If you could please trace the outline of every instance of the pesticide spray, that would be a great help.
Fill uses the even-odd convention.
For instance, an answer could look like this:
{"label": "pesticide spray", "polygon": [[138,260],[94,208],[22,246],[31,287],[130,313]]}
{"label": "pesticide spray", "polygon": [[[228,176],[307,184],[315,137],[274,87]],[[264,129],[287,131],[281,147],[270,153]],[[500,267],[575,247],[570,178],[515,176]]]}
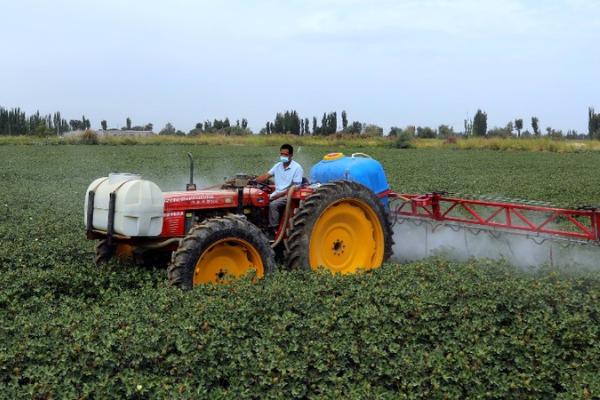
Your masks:
{"label": "pesticide spray", "polygon": [[439,256],[456,261],[466,261],[470,259],[481,259],[502,260],[525,270],[532,270],[547,265],[563,270],[589,270],[600,271],[600,246],[587,246],[552,238],[518,234],[467,227],[432,221],[411,219],[396,220],[393,229],[394,235],[393,260],[400,262],[410,262],[433,256]]}

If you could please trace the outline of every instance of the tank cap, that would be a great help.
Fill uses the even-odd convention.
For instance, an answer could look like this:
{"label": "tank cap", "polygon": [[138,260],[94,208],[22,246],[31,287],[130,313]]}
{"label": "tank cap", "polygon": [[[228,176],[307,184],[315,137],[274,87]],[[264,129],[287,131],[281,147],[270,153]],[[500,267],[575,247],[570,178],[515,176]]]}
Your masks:
{"label": "tank cap", "polygon": [[340,158],[344,157],[344,154],[340,152],[334,152],[326,154],[323,158],[323,160],[329,161],[334,160],[340,159]]}

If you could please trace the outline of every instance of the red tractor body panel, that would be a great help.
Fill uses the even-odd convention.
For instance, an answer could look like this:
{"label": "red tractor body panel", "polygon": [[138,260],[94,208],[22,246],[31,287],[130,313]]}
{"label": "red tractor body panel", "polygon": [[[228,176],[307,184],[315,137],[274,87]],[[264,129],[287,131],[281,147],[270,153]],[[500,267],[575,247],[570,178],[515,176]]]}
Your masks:
{"label": "red tractor body panel", "polygon": [[[164,238],[171,237],[181,237],[185,235],[186,218],[186,214],[196,212],[226,210],[235,213],[239,208],[239,195],[237,190],[233,189],[217,189],[215,190],[206,190],[188,191],[168,192],[164,193],[164,214],[162,231],[160,236]],[[257,188],[243,188],[243,198],[242,209],[249,207],[256,208],[267,208],[270,201],[268,192]],[[295,191],[293,195],[294,203],[297,205],[299,201],[309,196],[314,190],[307,188],[302,188]]]}

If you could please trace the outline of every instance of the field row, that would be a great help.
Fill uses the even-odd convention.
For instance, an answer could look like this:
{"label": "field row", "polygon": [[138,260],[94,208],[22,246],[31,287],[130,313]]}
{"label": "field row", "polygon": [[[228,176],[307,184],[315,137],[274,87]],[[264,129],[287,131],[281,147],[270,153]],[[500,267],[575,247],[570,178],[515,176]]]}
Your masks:
{"label": "field row", "polygon": [[[212,134],[191,137],[181,136],[154,136],[148,137],[114,136],[97,138],[97,143],[101,145],[225,145],[275,146],[285,142],[295,145],[314,146],[338,146],[364,148],[375,147],[392,148],[397,147],[396,138],[392,137],[359,136],[351,135],[309,136],[283,135],[268,135],[227,136]],[[423,139],[415,138],[410,141],[409,147],[418,149],[520,151],[567,153],[591,152],[600,151],[600,140],[558,140],[546,137],[517,139],[513,138],[464,138],[458,137],[450,139]],[[46,137],[42,138],[33,136],[0,136],[0,145],[61,145],[86,144],[87,140],[76,137]]]}
{"label": "field row", "polygon": [[[529,274],[498,262],[474,261],[460,264],[437,259],[402,265],[389,264],[371,273],[342,277],[321,273],[279,273],[256,284],[244,279],[229,286],[206,287],[186,293],[167,286],[165,270],[112,263],[102,270],[93,266],[93,244],[83,237],[83,197],[89,182],[112,171],[138,172],[165,190],[183,190],[188,177],[186,152],[194,154],[199,185],[216,183],[237,172],[260,173],[266,171],[278,158],[278,143],[269,146],[207,145],[111,146],[0,146],[0,398],[49,398],[445,398],[501,397],[550,398],[590,398],[600,396],[600,276],[596,273],[570,273],[544,269]],[[409,193],[442,189],[473,194],[492,194],[573,204],[600,202],[600,158],[597,153],[536,153],[413,149],[401,151],[374,146],[366,151],[384,164],[392,188]],[[295,155],[306,171],[326,152],[342,150],[348,154],[365,148],[298,145]]]}

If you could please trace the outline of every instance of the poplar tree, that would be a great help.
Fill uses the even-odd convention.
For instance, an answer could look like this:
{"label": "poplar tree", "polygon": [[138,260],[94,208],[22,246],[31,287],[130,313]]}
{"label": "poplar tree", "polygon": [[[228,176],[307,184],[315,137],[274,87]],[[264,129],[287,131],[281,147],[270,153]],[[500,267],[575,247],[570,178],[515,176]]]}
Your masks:
{"label": "poplar tree", "polygon": [[600,113],[595,113],[594,108],[590,107],[588,109],[588,135],[591,140],[595,138],[600,139]]}
{"label": "poplar tree", "polygon": [[480,136],[484,137],[487,133],[487,114],[481,110],[478,109],[473,120],[473,125],[472,130],[474,136]]}
{"label": "poplar tree", "polygon": [[520,119],[515,119],[515,121],[514,126],[518,133],[518,134],[519,139],[521,135],[521,131],[523,128],[523,120],[519,118]]}
{"label": "poplar tree", "polygon": [[535,116],[531,118],[531,125],[535,136],[540,136],[539,123],[539,119]]}

